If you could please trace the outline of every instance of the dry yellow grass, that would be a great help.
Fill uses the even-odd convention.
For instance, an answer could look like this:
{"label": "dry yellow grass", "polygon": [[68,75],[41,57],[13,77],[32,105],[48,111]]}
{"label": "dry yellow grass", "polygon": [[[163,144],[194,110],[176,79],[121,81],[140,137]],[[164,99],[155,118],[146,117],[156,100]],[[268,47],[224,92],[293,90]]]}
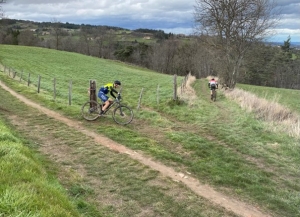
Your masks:
{"label": "dry yellow grass", "polygon": [[224,94],[229,98],[239,103],[241,107],[250,112],[253,112],[256,116],[258,118],[269,123],[273,131],[282,131],[287,132],[291,136],[300,137],[300,119],[299,115],[278,103],[278,99],[275,98],[271,101],[265,100],[267,99],[257,97],[256,95],[242,90],[237,88],[233,90],[225,91]]}
{"label": "dry yellow grass", "polygon": [[185,79],[182,84],[177,90],[179,98],[189,103],[190,106],[192,103],[197,97],[195,90],[192,88],[191,84],[196,81],[196,77],[191,75],[192,74],[188,74],[185,78]]}

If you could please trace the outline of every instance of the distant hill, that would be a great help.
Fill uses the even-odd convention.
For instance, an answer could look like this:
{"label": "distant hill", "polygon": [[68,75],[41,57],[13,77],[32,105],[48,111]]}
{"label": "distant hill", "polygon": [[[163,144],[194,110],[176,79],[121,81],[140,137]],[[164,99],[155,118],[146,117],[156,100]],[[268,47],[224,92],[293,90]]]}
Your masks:
{"label": "distant hill", "polygon": [[58,22],[60,21],[54,22],[56,21],[50,22],[38,22],[26,20],[10,19],[1,19],[0,22],[0,26],[5,26],[14,30],[22,31],[26,30],[35,31],[33,32],[45,31],[49,30],[51,28],[59,28],[71,30],[78,30],[82,28],[89,29],[89,30],[93,29],[97,29],[101,28],[106,30],[111,29],[120,32],[131,32],[138,33],[151,34],[156,38],[158,39],[167,38],[171,35],[175,35],[171,33],[167,34],[162,30],[146,29],[144,29],[140,28],[135,30],[131,30],[119,27],[113,26],[100,25],[80,24],[75,24],[67,22],[66,23]]}
{"label": "distant hill", "polygon": [[[267,42],[265,43],[273,46],[282,46],[283,44],[283,42]],[[300,49],[300,42],[291,42],[291,47],[294,48]]]}

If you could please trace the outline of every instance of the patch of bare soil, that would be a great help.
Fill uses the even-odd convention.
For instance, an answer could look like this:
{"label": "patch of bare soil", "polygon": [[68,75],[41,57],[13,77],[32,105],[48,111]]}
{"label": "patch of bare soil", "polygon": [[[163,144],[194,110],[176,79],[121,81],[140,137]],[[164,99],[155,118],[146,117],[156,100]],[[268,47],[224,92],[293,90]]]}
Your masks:
{"label": "patch of bare soil", "polygon": [[[80,122],[69,119],[57,113],[29,100],[6,86],[4,83],[0,82],[1,87],[26,104],[37,109],[48,116],[67,125],[71,128],[91,138],[94,138],[95,142],[117,152],[126,154],[143,164],[146,165],[154,170],[158,171],[164,176],[169,177],[176,181],[184,183],[186,186],[198,195],[209,200],[214,204],[222,207],[240,216],[247,217],[270,217],[270,215],[261,212],[258,208],[218,192],[211,187],[202,183],[198,180],[190,176],[190,174],[177,173],[172,167],[168,167],[126,147],[104,136],[85,128]],[[72,160],[72,157],[69,152],[68,147],[61,146],[60,150],[53,150],[50,144],[47,144],[42,147],[46,153],[51,153],[56,156],[58,163],[60,159],[68,157]],[[87,176],[83,169],[82,169],[81,176]],[[81,167],[78,163],[79,171]]]}

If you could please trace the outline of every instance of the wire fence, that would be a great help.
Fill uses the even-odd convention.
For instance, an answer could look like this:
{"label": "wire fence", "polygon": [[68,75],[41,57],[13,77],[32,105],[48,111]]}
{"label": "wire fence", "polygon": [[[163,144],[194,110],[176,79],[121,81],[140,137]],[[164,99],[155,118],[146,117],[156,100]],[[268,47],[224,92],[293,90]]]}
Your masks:
{"label": "wire fence", "polygon": [[[18,71],[13,68],[3,65],[2,66],[2,72],[16,81],[31,88],[36,89],[36,92],[39,93],[43,92],[48,93],[53,96],[52,100],[57,101],[62,101],[66,102],[67,101],[69,105],[71,105],[73,96],[72,95],[73,83],[71,79],[67,81],[66,80],[62,81],[55,78],[43,77],[39,74],[35,73],[26,72],[22,70]],[[189,78],[191,75],[190,73],[184,77],[181,82],[178,89],[177,84],[178,76],[175,74],[173,77],[173,100],[179,100],[181,95],[183,95],[187,88],[187,83]],[[161,86],[157,85],[156,92],[156,103],[159,104],[161,100],[160,97],[160,87]],[[144,90],[142,87],[138,101],[137,110],[141,107]]]}
{"label": "wire fence", "polygon": [[45,92],[46,93],[52,93],[51,95],[53,96],[53,100],[61,100],[65,101],[67,100],[69,105],[73,104],[72,103],[72,80],[69,80],[67,84],[66,81],[59,81],[55,78],[51,79],[47,78],[44,79],[41,75],[36,75],[36,73],[24,72],[23,70],[19,71],[18,71],[13,68],[8,67],[4,65],[3,67],[2,65],[2,72],[16,81],[20,83],[29,87],[31,87],[36,90],[37,93]]}

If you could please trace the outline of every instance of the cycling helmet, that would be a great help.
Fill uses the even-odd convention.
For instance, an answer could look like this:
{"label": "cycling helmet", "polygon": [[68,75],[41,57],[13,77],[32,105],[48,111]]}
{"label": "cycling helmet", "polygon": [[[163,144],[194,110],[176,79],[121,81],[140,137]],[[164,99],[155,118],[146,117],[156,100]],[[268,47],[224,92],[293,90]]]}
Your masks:
{"label": "cycling helmet", "polygon": [[115,83],[113,84],[121,85],[121,82],[117,80],[113,82]]}

